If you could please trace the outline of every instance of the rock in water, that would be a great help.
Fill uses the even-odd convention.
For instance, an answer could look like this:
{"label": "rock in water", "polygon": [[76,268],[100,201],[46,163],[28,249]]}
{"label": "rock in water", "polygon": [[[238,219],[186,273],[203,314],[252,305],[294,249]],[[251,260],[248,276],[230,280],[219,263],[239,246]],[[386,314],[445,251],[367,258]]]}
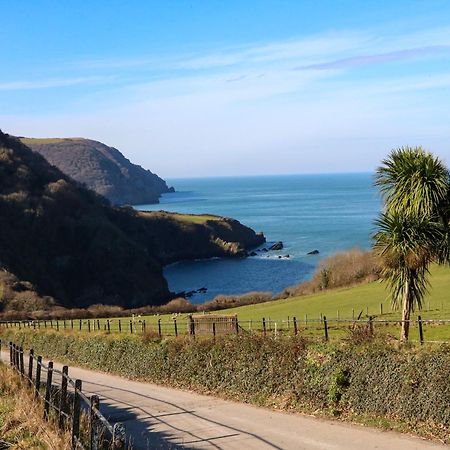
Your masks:
{"label": "rock in water", "polygon": [[314,250],[309,252],[308,251],[307,255],[315,255],[319,254],[319,251],[318,250]]}
{"label": "rock in water", "polygon": [[283,249],[283,242],[279,241],[277,242],[270,247],[269,250],[273,250],[274,251]]}

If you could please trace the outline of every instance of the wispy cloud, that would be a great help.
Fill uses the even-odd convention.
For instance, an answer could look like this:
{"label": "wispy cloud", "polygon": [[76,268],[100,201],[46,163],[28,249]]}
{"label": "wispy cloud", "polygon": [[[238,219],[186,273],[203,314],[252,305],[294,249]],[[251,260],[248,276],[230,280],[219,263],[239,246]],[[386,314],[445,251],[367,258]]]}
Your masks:
{"label": "wispy cloud", "polygon": [[0,83],[0,90],[3,91],[29,90],[58,88],[97,83],[104,83],[113,81],[116,77],[110,76],[90,76],[86,77],[66,78],[53,78],[37,80],[23,80],[6,82]]}
{"label": "wispy cloud", "polygon": [[363,55],[345,58],[327,62],[302,66],[296,67],[295,70],[318,70],[339,69],[343,69],[361,65],[374,64],[393,62],[439,55],[450,53],[450,45],[433,45],[435,46],[430,46],[415,48],[383,53],[368,55]]}

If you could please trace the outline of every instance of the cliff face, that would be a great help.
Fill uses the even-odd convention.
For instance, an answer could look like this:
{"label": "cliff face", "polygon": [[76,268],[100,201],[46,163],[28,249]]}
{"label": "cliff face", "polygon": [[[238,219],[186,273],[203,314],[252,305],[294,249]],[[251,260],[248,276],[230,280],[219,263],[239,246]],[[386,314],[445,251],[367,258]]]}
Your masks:
{"label": "cliff face", "polygon": [[5,284],[15,284],[8,295],[17,300],[21,290],[36,291],[37,295],[33,301],[28,294],[20,300],[22,307],[32,310],[42,307],[46,296],[52,297],[59,304],[70,307],[82,307],[97,303],[114,304],[130,307],[165,303],[171,296],[162,272],[162,265],[183,259],[223,256],[242,256],[246,250],[263,242],[264,238],[236,221],[212,216],[186,216],[163,213],[141,213],[129,208],[112,207],[104,198],[82,187],[16,139],[0,132],[0,267],[10,275],[0,277],[0,310],[5,309]]}
{"label": "cliff face", "polygon": [[55,139],[20,138],[22,142],[33,150],[39,153],[53,165],[60,169],[65,174],[99,194],[105,196],[114,204],[135,204],[158,203],[161,194],[173,190],[167,186],[166,182],[156,175],[138,165],[133,164],[118,150],[97,141],[79,138]]}

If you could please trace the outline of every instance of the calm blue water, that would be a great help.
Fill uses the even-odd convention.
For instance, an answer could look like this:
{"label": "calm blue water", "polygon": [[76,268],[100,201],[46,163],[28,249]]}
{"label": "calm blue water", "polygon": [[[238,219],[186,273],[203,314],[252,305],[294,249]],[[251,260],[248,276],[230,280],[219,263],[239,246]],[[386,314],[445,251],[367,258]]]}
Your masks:
{"label": "calm blue water", "polygon": [[[236,294],[256,290],[278,292],[287,286],[301,282],[310,277],[320,259],[337,251],[354,247],[369,248],[373,222],[379,211],[380,203],[377,191],[372,187],[372,174],[326,174],[322,175],[304,175],[212,178],[194,179],[170,179],[167,184],[174,186],[177,192],[163,195],[160,205],[138,205],[136,209],[174,211],[184,213],[208,213],[235,218],[257,231],[263,231],[269,243],[280,240],[286,245],[281,252],[272,252],[241,260],[219,259],[178,263],[165,268],[165,275],[172,291],[184,291],[195,290],[203,286],[208,288],[207,294],[197,294],[191,301],[200,302],[213,298],[217,294]],[[320,256],[306,256],[307,251],[320,250]],[[290,254],[290,259],[278,259],[278,255]]]}

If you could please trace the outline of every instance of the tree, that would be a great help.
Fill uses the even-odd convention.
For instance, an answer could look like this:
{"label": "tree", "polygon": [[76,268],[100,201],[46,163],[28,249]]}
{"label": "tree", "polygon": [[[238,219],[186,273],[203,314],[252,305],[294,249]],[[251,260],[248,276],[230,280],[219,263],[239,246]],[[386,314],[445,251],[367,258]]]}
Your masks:
{"label": "tree", "polygon": [[382,275],[390,287],[392,303],[395,308],[402,307],[402,320],[401,341],[408,341],[410,315],[416,306],[420,309],[428,284],[429,265],[434,261],[441,262],[448,261],[449,251],[449,212],[448,203],[450,182],[448,169],[440,160],[420,147],[404,147],[393,151],[377,170],[375,183],[380,189],[384,203],[384,209],[376,223],[378,230],[374,237],[374,248],[382,261]]}

